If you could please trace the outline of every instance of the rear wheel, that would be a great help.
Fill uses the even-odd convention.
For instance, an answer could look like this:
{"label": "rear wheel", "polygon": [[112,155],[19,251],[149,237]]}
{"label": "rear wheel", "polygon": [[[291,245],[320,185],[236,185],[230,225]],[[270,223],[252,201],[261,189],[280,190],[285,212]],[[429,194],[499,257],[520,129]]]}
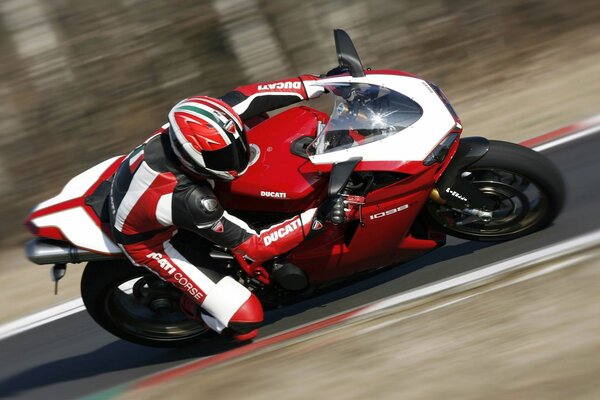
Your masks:
{"label": "rear wheel", "polygon": [[493,241],[508,240],[523,236],[543,228],[550,224],[561,210],[565,197],[564,182],[558,169],[543,155],[525,147],[510,143],[498,141],[490,141],[489,151],[479,160],[465,169],[461,175],[463,179],[470,182],[493,201],[494,206],[487,210],[481,210],[486,213],[485,217],[432,202],[428,203],[427,210],[434,222],[450,235],[472,240]]}
{"label": "rear wheel", "polygon": [[214,336],[214,333],[182,313],[179,304],[181,292],[143,267],[135,267],[125,260],[114,261],[91,262],[87,265],[82,276],[81,287],[82,298],[88,312],[95,321],[106,330],[125,340],[144,345],[159,347],[178,347],[198,342]]}

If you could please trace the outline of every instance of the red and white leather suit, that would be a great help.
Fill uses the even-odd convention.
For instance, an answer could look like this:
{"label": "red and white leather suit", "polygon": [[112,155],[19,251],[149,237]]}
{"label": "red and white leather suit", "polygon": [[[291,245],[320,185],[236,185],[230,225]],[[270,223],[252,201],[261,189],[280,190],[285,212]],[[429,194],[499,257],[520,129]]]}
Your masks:
{"label": "red and white leather suit", "polygon": [[[256,296],[233,278],[219,273],[209,268],[210,264],[201,257],[193,259],[198,252],[188,238],[191,232],[259,262],[289,251],[301,243],[309,232],[317,209],[312,209],[257,233],[244,222],[223,210],[207,181],[184,172],[170,145],[167,125],[126,157],[114,177],[111,192],[111,220],[114,238],[134,264],[148,268],[184,292],[205,310],[201,315],[205,323],[219,333],[227,328],[241,336],[252,337],[263,319],[262,307]],[[239,87],[221,98],[245,121],[271,110],[319,96],[324,90],[315,84],[316,78],[310,75],[298,78]]]}

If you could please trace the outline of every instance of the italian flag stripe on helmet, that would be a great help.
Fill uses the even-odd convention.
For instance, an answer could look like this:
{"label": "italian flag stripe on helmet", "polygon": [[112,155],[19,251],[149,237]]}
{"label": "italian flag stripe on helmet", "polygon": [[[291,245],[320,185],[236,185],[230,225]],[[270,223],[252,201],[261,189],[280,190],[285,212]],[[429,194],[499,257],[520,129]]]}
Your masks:
{"label": "italian flag stripe on helmet", "polygon": [[221,120],[216,117],[210,109],[206,109],[204,105],[196,104],[189,102],[187,102],[177,106],[174,112],[183,112],[191,114],[196,116],[204,120],[215,128],[223,138],[226,144],[231,143],[235,138],[225,128],[225,124]]}
{"label": "italian flag stripe on helmet", "polygon": [[236,124],[240,132],[244,129],[242,120],[236,112],[229,106],[225,103],[215,99],[199,96],[201,97],[195,97],[187,100],[192,101],[212,106],[217,108],[227,115],[236,122]]}
{"label": "italian flag stripe on helmet", "polygon": [[202,115],[216,123],[223,129],[224,128],[223,123],[214,116],[214,115],[207,111],[199,107],[190,105],[183,105],[178,107],[175,111],[191,111]]}

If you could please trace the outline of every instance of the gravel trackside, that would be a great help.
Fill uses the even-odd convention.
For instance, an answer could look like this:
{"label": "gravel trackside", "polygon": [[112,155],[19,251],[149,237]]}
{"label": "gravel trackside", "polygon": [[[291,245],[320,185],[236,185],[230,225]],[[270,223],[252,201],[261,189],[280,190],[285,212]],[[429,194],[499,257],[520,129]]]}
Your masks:
{"label": "gravel trackside", "polygon": [[572,259],[558,260],[542,268],[557,267],[566,261],[571,266],[524,281],[523,275],[510,277],[511,281],[503,281],[412,309],[390,310],[381,315],[357,322],[351,322],[314,335],[303,341],[293,342],[275,349],[268,349],[153,387],[118,396],[121,400],[186,399],[194,397],[233,399],[256,399],[275,398],[296,399],[317,398],[340,399],[430,399],[441,398],[474,399],[600,399],[600,388],[597,379],[600,373],[600,293],[599,248],[594,248]]}

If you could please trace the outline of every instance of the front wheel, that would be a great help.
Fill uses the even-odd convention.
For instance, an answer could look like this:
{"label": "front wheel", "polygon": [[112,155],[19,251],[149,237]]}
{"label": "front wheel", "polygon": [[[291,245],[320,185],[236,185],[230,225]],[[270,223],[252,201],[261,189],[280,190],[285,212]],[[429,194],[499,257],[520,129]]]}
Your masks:
{"label": "front wheel", "polygon": [[478,188],[478,190],[493,200],[494,206],[490,209],[482,211],[487,212],[486,218],[433,202],[428,203],[427,211],[432,220],[450,235],[471,240],[492,241],[510,240],[539,230],[550,224],[561,211],[565,198],[565,186],[561,175],[557,168],[543,155],[523,146],[501,141],[489,141],[489,150],[484,156],[461,172],[461,177]]}
{"label": "front wheel", "polygon": [[179,306],[181,292],[143,267],[135,267],[125,260],[113,261],[89,262],[84,271],[81,283],[81,293],[83,301],[89,314],[102,328],[123,339],[135,343],[157,347],[179,347],[199,342],[214,336],[212,332],[183,314]]}

